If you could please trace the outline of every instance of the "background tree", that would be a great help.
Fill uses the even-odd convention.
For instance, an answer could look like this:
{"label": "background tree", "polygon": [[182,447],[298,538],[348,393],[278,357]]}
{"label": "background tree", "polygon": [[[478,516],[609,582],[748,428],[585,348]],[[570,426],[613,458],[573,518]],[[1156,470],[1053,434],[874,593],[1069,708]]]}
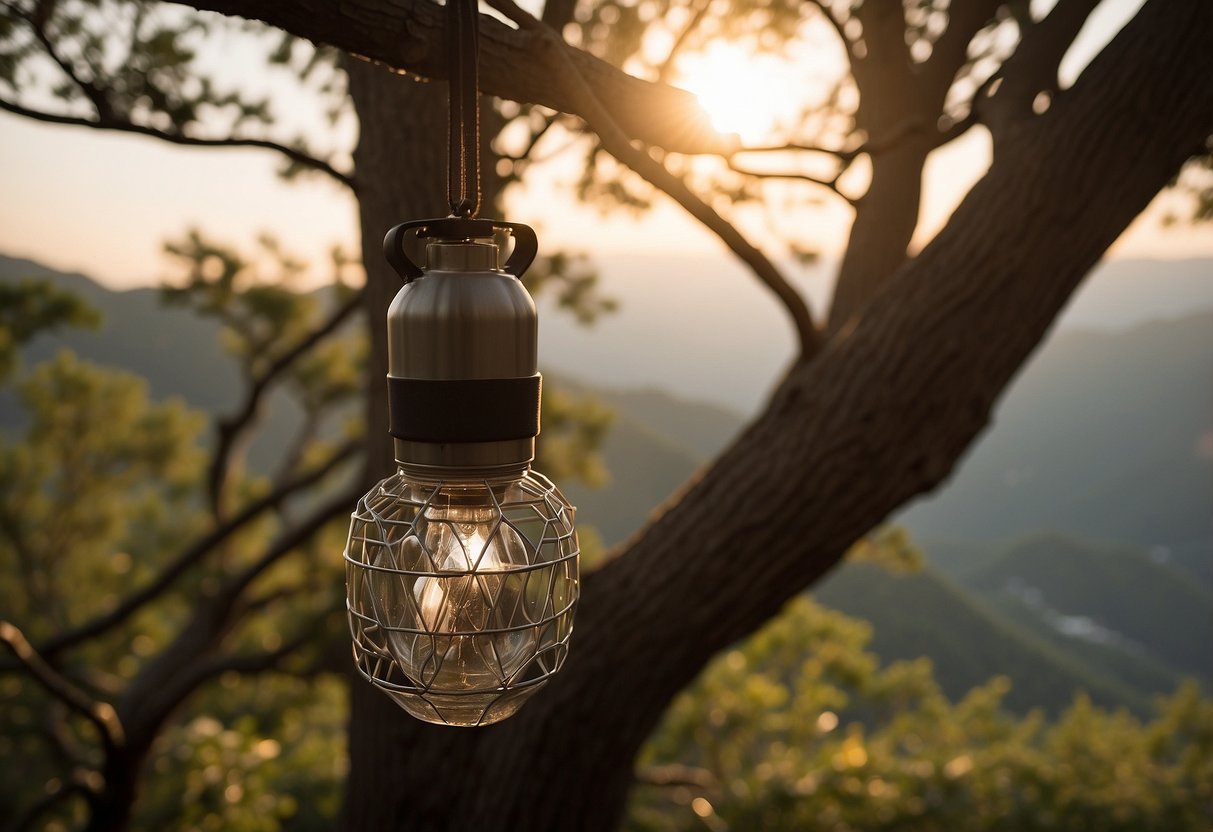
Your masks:
{"label": "background tree", "polygon": [[[1060,90],[1056,68],[1096,2],[1063,0],[1038,20],[1017,4],[864,3],[728,10],[755,30],[767,21],[811,16],[830,25],[850,61],[849,95],[837,95],[837,118],[766,154],[782,161],[804,154],[835,159],[835,170],[821,177],[794,167],[753,172],[815,181],[854,204],[855,218],[830,313],[821,325],[782,273],[715,207],[739,181],[703,182],[675,175],[684,156],[710,155],[738,176],[744,147],[707,129],[691,98],[666,84],[629,77],[592,53],[620,57],[567,29],[573,20],[594,21],[594,12],[556,3],[538,19],[505,0],[492,4],[518,28],[482,19],[485,91],[580,117],[606,151],[710,227],[783,302],[800,340],[800,353],[766,409],[724,454],[585,585],[574,656],[551,689],[516,718],[492,730],[455,734],[414,723],[365,685],[352,687],[351,768],[342,821],[358,828],[613,828],[631,782],[631,761],[673,696],[691,681],[715,652],[753,630],[837,561],[849,545],[905,501],[939,484],[984,424],[993,403],[1092,264],[1188,158],[1205,152],[1213,121],[1213,10],[1200,3],[1148,2],[1069,88]],[[97,827],[128,817],[137,771],[164,720],[218,663],[274,662],[280,653],[217,655],[254,583],[352,501],[342,493],[283,530],[250,564],[225,564],[169,647],[148,661],[115,708],[123,736],[102,733],[106,754],[100,787],[83,786]],[[394,287],[377,252],[382,229],[400,219],[440,211],[441,92],[405,82],[366,62],[347,61],[350,96],[360,117],[360,136],[352,176],[286,142],[276,147],[299,165],[347,180],[356,190],[361,211],[367,320],[380,321]],[[3,78],[10,90],[28,55],[47,55],[91,116],[55,115],[48,120],[121,127],[190,143],[190,83],[153,63],[129,80],[97,71],[109,56],[96,33],[56,24],[57,3],[6,3]],[[267,0],[218,0],[185,5],[263,21],[299,36],[430,77],[443,77],[439,11],[428,3],[274,3]],[[978,123],[993,136],[994,161],[940,232],[912,259],[906,249],[917,222],[922,165],[928,153]],[[371,384],[363,481],[381,475],[388,460],[382,385]],[[224,500],[225,478],[211,475],[211,527],[225,530],[250,510]],[[858,162],[871,167],[863,196],[846,191],[837,175]],[[385,358],[380,327],[370,327],[369,378],[383,378]],[[38,645],[52,661],[84,638],[70,630]],[[619,4],[616,21],[656,21],[653,6]],[[229,104],[233,128],[258,118],[255,101]],[[250,366],[251,390],[280,364],[272,358],[267,366]],[[117,107],[114,98],[131,89],[134,106]],[[47,118],[9,99],[9,111]],[[165,570],[169,582],[195,562]],[[32,671],[39,667],[32,653],[18,649]],[[706,5],[700,22],[725,13]]]}

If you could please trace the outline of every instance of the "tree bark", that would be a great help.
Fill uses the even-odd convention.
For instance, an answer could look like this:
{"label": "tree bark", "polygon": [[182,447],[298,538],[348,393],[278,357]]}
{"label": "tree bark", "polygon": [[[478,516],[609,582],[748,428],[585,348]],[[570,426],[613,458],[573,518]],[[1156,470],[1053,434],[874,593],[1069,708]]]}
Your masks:
{"label": "tree bark", "polygon": [[[870,303],[850,331],[832,341],[817,360],[794,365],[760,418],[614,560],[586,579],[570,659],[561,674],[515,718],[475,732],[436,728],[411,720],[376,692],[355,686],[351,732],[352,769],[343,823],[346,829],[612,829],[620,821],[634,755],[670,701],[718,650],[751,632],[837,562],[851,543],[910,499],[939,485],[986,422],[998,396],[1044,335],[1078,283],[1112,242],[1213,130],[1213,6],[1152,0],[1045,115],[1028,120],[1007,135],[993,166],[957,209],[947,228]],[[364,133],[357,168],[390,185],[375,161],[405,150]],[[404,200],[419,196],[382,194],[364,213],[410,210]],[[363,244],[369,269],[379,262],[377,238]],[[362,90],[359,108],[385,105]]]}
{"label": "tree bark", "polygon": [[871,181],[868,190],[858,202],[845,253],[840,266],[828,319],[828,332],[832,335],[854,320],[883,283],[903,265],[919,216],[923,167],[931,147],[924,141],[908,141],[873,156]]}

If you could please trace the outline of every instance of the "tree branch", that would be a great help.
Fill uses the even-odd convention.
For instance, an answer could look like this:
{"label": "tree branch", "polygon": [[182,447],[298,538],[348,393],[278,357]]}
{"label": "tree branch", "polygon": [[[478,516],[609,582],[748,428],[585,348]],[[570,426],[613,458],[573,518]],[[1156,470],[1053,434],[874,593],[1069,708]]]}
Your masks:
{"label": "tree branch", "polygon": [[0,99],[0,109],[24,117],[46,123],[81,127],[140,135],[182,146],[237,148],[245,147],[271,150],[303,166],[324,174],[356,192],[355,180],[352,175],[339,171],[326,161],[311,156],[302,150],[267,140],[240,137],[210,138],[193,137],[177,132],[171,132],[114,118],[93,120],[79,117],[48,113],[32,109],[8,100]]}
{"label": "tree branch", "polygon": [[113,707],[107,703],[94,701],[77,688],[65,677],[53,668],[35,651],[19,628],[7,621],[0,621],[0,638],[32,678],[55,699],[86,719],[97,728],[107,755],[122,744],[124,739],[123,727]]}
{"label": "tree branch", "polygon": [[[345,0],[339,4],[324,0],[169,0],[181,5],[262,21],[301,36],[434,80],[447,78],[442,6],[420,0]],[[558,39],[559,47],[622,129],[634,138],[668,150],[687,154],[714,153],[728,146],[730,140],[716,132],[695,97],[685,90],[636,78],[583,51],[568,46]],[[520,102],[541,104],[566,113],[581,115],[582,102],[533,58],[538,42],[547,37],[535,30],[511,29],[493,16],[479,16],[480,78],[482,92]]]}
{"label": "tree branch", "polygon": [[23,832],[28,829],[35,829],[35,821],[57,804],[76,794],[81,794],[91,800],[96,793],[85,781],[73,777],[56,790],[45,794],[12,820],[6,828],[10,832]]}
{"label": "tree branch", "polygon": [[213,594],[199,601],[188,623],[181,628],[171,645],[160,653],[139,672],[118,704],[118,710],[132,726],[131,731],[144,740],[155,735],[163,721],[206,677],[200,677],[191,669],[206,665],[208,656],[231,625],[232,615],[240,596],[255,579],[283,557],[308,541],[337,516],[349,513],[362,491],[361,485],[341,492],[315,509],[305,521],[283,533],[263,555],[227,582]]}
{"label": "tree branch", "polygon": [[309,518],[281,536],[276,543],[257,560],[240,572],[217,593],[222,605],[229,607],[234,605],[240,594],[261,574],[288,553],[303,544],[319,531],[324,525],[338,515],[344,513],[348,515],[363,492],[363,487],[359,484],[352,488],[346,489],[315,510]]}
{"label": "tree branch", "polygon": [[1052,97],[1059,91],[1058,68],[1061,60],[1091,13],[1102,0],[1060,0],[1046,17],[1024,31],[1018,46],[995,75],[998,80],[997,92],[982,103],[981,118],[989,127],[997,145],[1012,126],[1032,116],[1037,97],[1042,93]]}
{"label": "tree branch", "polygon": [[607,151],[673,199],[720,238],[778,298],[791,318],[798,339],[801,356],[812,356],[819,347],[819,337],[806,301],[769,260],[727,221],[688,188],[685,183],[644,151],[633,146],[628,136],[596,98],[593,91],[581,77],[558,36],[511,0],[490,0],[490,5],[536,35],[532,61],[543,64],[565,89],[565,96],[578,102],[580,112],[591,129],[598,135]]}
{"label": "tree branch", "polygon": [[838,185],[839,180],[847,168],[843,168],[832,177],[820,177],[800,172],[782,171],[758,171],[741,167],[730,158],[726,161],[729,169],[741,175],[759,179],[776,179],[800,181],[816,185],[827,189],[853,207],[856,205],[856,201],[841,191]]}
{"label": "tree branch", "polygon": [[949,4],[947,27],[933,45],[930,57],[925,64],[920,82],[929,86],[933,95],[942,103],[958,72],[966,62],[969,46],[975,35],[994,19],[996,12],[1007,0],[968,0],[962,3]]}
{"label": "tree branch", "polygon": [[264,396],[272,384],[304,354],[339,327],[363,304],[362,291],[354,293],[340,306],[336,308],[322,324],[300,339],[289,349],[273,360],[267,368],[251,380],[242,404],[237,412],[219,421],[217,441],[208,472],[207,483],[208,498],[212,513],[218,521],[223,515],[223,497],[233,457],[236,450],[259,414]]}
{"label": "tree branch", "polygon": [[43,24],[50,16],[54,4],[49,0],[40,0],[33,15],[27,14],[17,7],[5,1],[2,5],[13,15],[25,21],[48,56],[59,68],[72,84],[76,86],[93,106],[98,118],[102,120],[113,118],[114,109],[104,89],[94,83],[81,78],[72,63],[60,55],[54,43],[48,35]]}
{"label": "tree branch", "polygon": [[49,640],[41,649],[43,655],[52,657],[77,644],[105,633],[163,594],[178,578],[208,555],[218,546],[268,510],[278,506],[295,494],[320,481],[344,461],[352,457],[360,444],[351,440],[334,452],[326,462],[282,485],[269,494],[255,501],[180,552],[172,562],[150,583],[128,596],[114,609],[77,628]]}

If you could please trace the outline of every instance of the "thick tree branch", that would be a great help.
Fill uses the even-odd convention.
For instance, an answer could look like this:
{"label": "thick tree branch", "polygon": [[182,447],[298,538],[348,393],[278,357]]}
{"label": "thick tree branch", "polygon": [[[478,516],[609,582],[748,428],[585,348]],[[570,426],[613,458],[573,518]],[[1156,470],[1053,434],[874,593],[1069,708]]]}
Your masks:
{"label": "thick tree branch", "polygon": [[[577,649],[570,657],[574,675],[604,673],[636,684],[612,684],[601,696],[661,701],[681,687],[710,655],[768,619],[787,600],[836,563],[851,543],[911,497],[937,487],[987,420],[992,405],[1090,268],[1213,129],[1213,6],[1151,0],[1089,67],[1065,101],[1008,140],[1006,151],[958,208],[948,225],[878,298],[848,336],[831,343],[817,362],[797,366],[762,417],[621,556],[586,578]],[[543,706],[570,707],[569,700],[549,696]],[[739,566],[737,551],[755,554]],[[620,631],[637,636],[619,645]],[[644,576],[644,592],[636,592],[637,576]],[[586,711],[598,711],[601,703],[586,702]],[[727,530],[721,517],[739,518]],[[692,536],[706,545],[684,546]],[[572,679],[569,690],[586,691]]]}
{"label": "thick tree branch", "polygon": [[107,703],[94,701],[53,668],[35,651],[19,628],[7,621],[0,621],[0,638],[32,678],[55,699],[86,719],[97,728],[107,755],[124,742],[123,726],[112,706]]}
{"label": "thick tree branch", "polygon": [[819,337],[806,301],[760,250],[755,247],[732,225],[702,200],[682,181],[646,152],[633,146],[628,136],[599,102],[570,59],[568,50],[554,33],[511,0],[491,0],[489,4],[536,35],[534,60],[548,67],[551,76],[558,79],[567,96],[578,101],[581,114],[591,129],[598,135],[607,151],[670,197],[718,236],[776,296],[790,316],[797,336],[801,356],[814,355],[819,345]]}
{"label": "thick tree branch", "polygon": [[[327,44],[430,79],[446,79],[446,61],[442,6],[420,0],[346,0],[340,3],[321,0],[169,0],[193,8],[259,20],[315,42]],[[693,94],[677,88],[638,79],[585,52],[560,43],[560,48],[628,136],[670,151],[691,154],[720,152],[728,147],[731,139],[716,133]],[[538,43],[548,36],[541,31],[512,29],[495,18],[484,15],[479,16],[481,88],[485,93],[525,103],[541,104],[577,116],[585,104],[533,58]]]}
{"label": "thick tree branch", "polygon": [[24,117],[46,123],[120,132],[150,137],[173,144],[184,146],[230,148],[254,148],[271,150],[298,164],[326,175],[352,190],[356,190],[353,176],[338,170],[326,161],[314,157],[299,149],[268,140],[236,137],[214,138],[195,137],[132,123],[115,117],[103,118],[97,120],[38,111],[8,100],[0,99],[0,109]]}

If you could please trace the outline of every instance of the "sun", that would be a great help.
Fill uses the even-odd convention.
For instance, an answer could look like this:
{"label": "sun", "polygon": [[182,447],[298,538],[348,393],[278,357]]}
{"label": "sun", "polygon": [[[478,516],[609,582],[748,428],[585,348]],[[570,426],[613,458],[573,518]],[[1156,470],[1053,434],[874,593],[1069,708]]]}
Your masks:
{"label": "sun", "polygon": [[752,53],[734,44],[719,42],[710,45],[702,52],[687,56],[680,61],[677,82],[679,86],[695,94],[711,120],[713,127],[720,132],[737,134],[744,145],[756,145],[772,139],[777,127],[796,116],[798,108],[798,100],[791,85],[796,76],[789,61],[773,55]]}

